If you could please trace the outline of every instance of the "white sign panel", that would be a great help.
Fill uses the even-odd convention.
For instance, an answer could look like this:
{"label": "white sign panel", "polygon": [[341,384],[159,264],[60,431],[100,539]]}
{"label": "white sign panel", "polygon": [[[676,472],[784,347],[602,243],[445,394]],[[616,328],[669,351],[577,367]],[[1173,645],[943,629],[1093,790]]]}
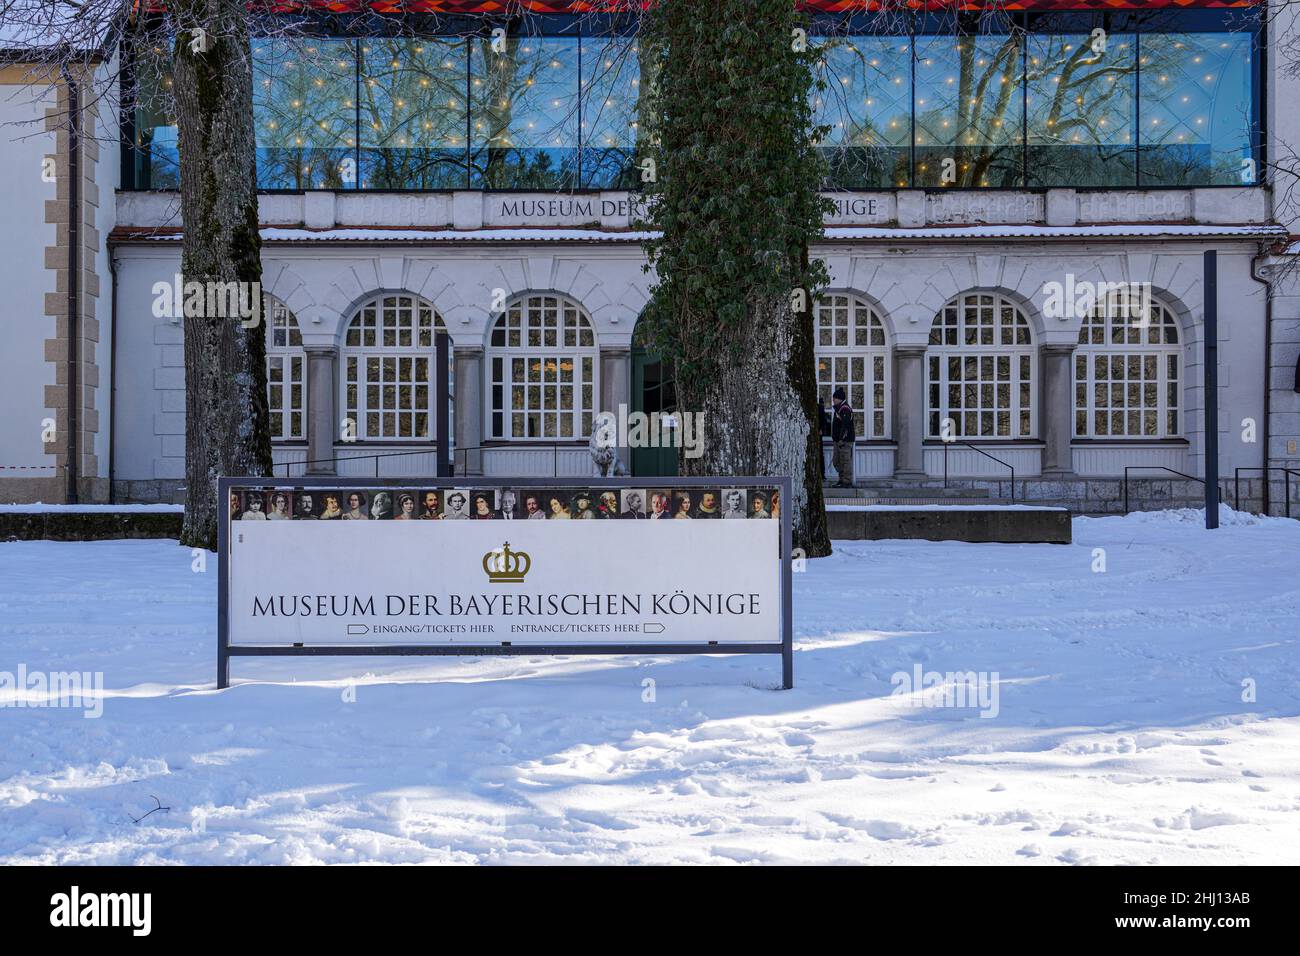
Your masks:
{"label": "white sign panel", "polygon": [[[365,520],[264,520],[246,511],[230,524],[227,611],[230,645],[535,644],[636,644],[781,643],[782,636],[779,520]],[[255,511],[291,510],[292,502],[269,501]]]}

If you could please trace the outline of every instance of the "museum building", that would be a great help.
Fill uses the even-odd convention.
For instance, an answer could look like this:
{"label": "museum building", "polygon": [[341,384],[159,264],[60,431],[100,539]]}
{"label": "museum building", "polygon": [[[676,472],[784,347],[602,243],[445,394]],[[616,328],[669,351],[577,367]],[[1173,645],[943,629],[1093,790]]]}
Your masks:
{"label": "museum building", "polygon": [[[1300,502],[1300,305],[1295,274],[1295,213],[1275,164],[1300,145],[1300,87],[1282,42],[1297,13],[1252,2],[1029,0],[991,4],[914,3],[884,18],[856,3],[809,0],[809,43],[821,52],[814,101],[834,208],[812,253],[827,264],[831,285],[814,305],[817,376],[824,397],[843,385],[858,415],[855,473],[867,496],[907,488],[985,488],[997,496],[1056,501],[1094,514],[1120,509],[1125,483],[1134,508],[1195,501],[1205,468],[1205,254],[1217,253],[1219,471],[1242,480],[1243,506],[1283,509],[1288,467]],[[314,3],[305,38],[259,37],[254,44],[254,98],[275,474],[410,477],[437,472],[435,334],[448,334],[452,461],[457,475],[594,475],[586,441],[598,411],[676,411],[671,372],[637,332],[650,287],[639,232],[638,92],[646,79],[633,21],[589,3],[528,3],[528,16],[497,17],[501,3],[408,3],[404,31],[384,29],[386,3]],[[9,413],[0,420],[0,501],[171,501],[183,498],[185,405],[181,318],[161,308],[180,273],[178,162],[167,71],[127,33],[109,32],[101,57],[120,88],[120,110],[78,101],[75,83],[30,86],[45,62],[39,46],[10,44],[0,61],[0,167],[7,190],[0,267],[10,297],[0,369]],[[674,449],[622,449],[633,474],[672,474]],[[81,117],[75,138],[54,117],[72,103]]]}

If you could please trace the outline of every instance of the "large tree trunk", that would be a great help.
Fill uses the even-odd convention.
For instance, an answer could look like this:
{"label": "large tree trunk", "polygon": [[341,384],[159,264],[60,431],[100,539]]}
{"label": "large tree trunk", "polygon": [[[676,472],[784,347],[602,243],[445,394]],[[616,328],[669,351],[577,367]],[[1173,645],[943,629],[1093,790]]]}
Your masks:
{"label": "large tree trunk", "polygon": [[[182,274],[184,283],[238,283],[244,299],[262,313],[250,41],[243,0],[182,0],[171,5],[178,31],[172,55],[181,173],[181,208],[183,220]],[[221,476],[270,475],[271,454],[266,392],[264,320],[247,328],[240,316],[212,315],[211,298],[205,298],[205,308],[184,310],[184,347],[186,378],[186,505],[182,544],[214,550],[217,538],[217,479]],[[196,28],[207,32],[207,52],[196,52],[191,45]]]}
{"label": "large tree trunk", "polygon": [[731,328],[737,359],[724,365],[720,375],[702,385],[690,376],[678,378],[676,387],[681,408],[704,410],[703,453],[698,459],[679,455],[681,474],[698,476],[792,476],[792,500],[781,504],[792,516],[794,545],[811,558],[830,554],[822,489],[822,448],[817,416],[811,313],[794,313],[786,296],[752,304],[748,321]]}
{"label": "large tree trunk", "polygon": [[826,281],[824,265],[809,262],[808,247],[820,237],[826,204],[818,195],[824,164],[815,147],[809,98],[814,53],[802,48],[795,28],[805,25],[790,0],[715,0],[706,18],[690,0],[663,0],[648,11],[643,26],[642,58],[657,67],[641,116],[651,138],[640,144],[656,162],[658,175],[646,184],[651,226],[662,234],[644,243],[657,280],[643,318],[661,352],[674,361],[678,406],[683,412],[703,413],[702,455],[678,458],[681,472],[697,476],[789,476],[793,493],[781,506],[791,515],[795,546],[811,557],[830,554],[822,487],[822,454],[813,351],[812,297]]}

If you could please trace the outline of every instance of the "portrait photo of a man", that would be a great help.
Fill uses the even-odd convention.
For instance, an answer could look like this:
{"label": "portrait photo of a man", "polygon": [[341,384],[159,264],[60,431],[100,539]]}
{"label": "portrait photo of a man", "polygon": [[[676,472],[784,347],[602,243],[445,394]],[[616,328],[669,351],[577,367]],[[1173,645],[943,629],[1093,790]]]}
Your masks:
{"label": "portrait photo of a man", "polygon": [[745,509],[746,494],[745,489],[723,489],[722,496],[722,505],[721,518],[728,519],[745,519],[747,515]]}
{"label": "portrait photo of a man", "polygon": [[440,494],[435,490],[426,490],[421,494],[420,519],[427,520],[442,520]]}
{"label": "portrait photo of a man", "polygon": [[300,492],[296,495],[295,512],[294,516],[296,520],[318,520],[318,516],[315,513],[315,499],[312,492]]}
{"label": "portrait photo of a man", "polygon": [[546,514],[541,495],[537,493],[530,492],[525,495],[524,502],[525,516],[527,520],[546,520]]}
{"label": "portrait photo of a man", "polygon": [[655,491],[651,493],[649,518],[653,520],[672,518],[670,493],[663,491]]}
{"label": "portrait photo of a man", "polygon": [[598,518],[607,519],[612,519],[617,518],[619,513],[617,492],[611,490],[606,490],[600,493],[596,506],[596,513]]}
{"label": "portrait photo of a man", "polygon": [[496,493],[497,513],[502,520],[514,520],[516,516],[518,497],[516,492],[512,490],[500,490]]}
{"label": "portrait photo of a man", "polygon": [[719,493],[712,489],[706,489],[699,492],[699,500],[694,517],[704,519],[718,519],[721,514],[719,498]]}
{"label": "portrait photo of a man", "polygon": [[370,512],[371,520],[387,520],[391,518],[393,511],[391,493],[383,491],[375,493],[372,498]]}
{"label": "portrait photo of a man", "polygon": [[621,507],[618,517],[626,519],[643,519],[647,517],[645,509],[646,496],[644,490],[634,489],[624,489],[621,493]]}
{"label": "portrait photo of a man", "polygon": [[589,491],[583,490],[577,492],[574,496],[574,508],[572,516],[575,519],[595,519],[597,516],[592,507],[592,496]]}
{"label": "portrait photo of a man", "polygon": [[340,502],[340,493],[331,491],[323,494],[324,502],[324,506],[320,515],[320,520],[342,520],[344,517],[344,512],[341,507]]}
{"label": "portrait photo of a man", "polygon": [[466,520],[470,517],[469,512],[469,491],[465,489],[454,489],[448,493],[446,500],[446,506],[443,517],[448,520]]}

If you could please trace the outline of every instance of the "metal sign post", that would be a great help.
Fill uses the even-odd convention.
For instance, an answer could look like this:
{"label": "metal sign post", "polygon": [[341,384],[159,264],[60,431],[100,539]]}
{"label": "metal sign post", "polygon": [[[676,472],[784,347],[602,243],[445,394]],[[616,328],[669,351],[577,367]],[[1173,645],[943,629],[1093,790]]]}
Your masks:
{"label": "metal sign post", "polygon": [[[587,655],[780,654],[782,659],[782,688],[793,687],[792,528],[788,506],[780,511],[776,538],[780,577],[774,592],[779,595],[779,633],[756,635],[756,639],[697,640],[692,643],[645,642],[611,643],[527,643],[496,640],[478,643],[310,643],[298,634],[256,643],[231,643],[232,535],[244,523],[231,521],[231,499],[242,494],[286,492],[296,504],[300,491],[321,498],[333,491],[405,491],[452,490],[447,479],[425,478],[394,479],[332,478],[308,479],[222,478],[219,483],[220,519],[218,533],[219,565],[217,688],[229,687],[231,657],[416,656]],[[643,489],[666,491],[730,488],[779,491],[785,503],[791,501],[791,481],[788,477],[772,478],[589,478],[472,478],[473,491],[589,491],[596,497],[604,490]],[[354,547],[338,557],[355,567],[358,552]],[[438,564],[427,566],[431,576],[438,574]],[[707,592],[708,580],[697,582]],[[492,524],[503,531],[501,519]],[[646,527],[644,534],[657,533]]]}
{"label": "metal sign post", "polygon": [[435,423],[437,450],[437,477],[443,478],[452,476],[450,421],[450,387],[448,369],[450,358],[450,340],[446,331],[438,331],[435,337]]}
{"label": "metal sign post", "polygon": [[1205,461],[1205,525],[1207,529],[1217,529],[1219,525],[1218,399],[1217,270],[1217,251],[1212,250],[1204,252],[1204,330],[1205,424],[1203,433]]}

